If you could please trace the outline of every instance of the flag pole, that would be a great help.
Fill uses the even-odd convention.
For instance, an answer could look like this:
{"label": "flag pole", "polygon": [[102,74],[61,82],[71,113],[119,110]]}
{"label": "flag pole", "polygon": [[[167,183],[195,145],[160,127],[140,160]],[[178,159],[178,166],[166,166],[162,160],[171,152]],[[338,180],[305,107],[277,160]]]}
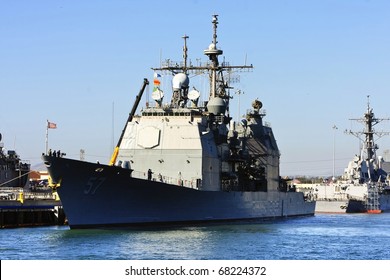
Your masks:
{"label": "flag pole", "polygon": [[47,119],[46,134],[46,153],[49,154],[48,139],[48,130],[51,129],[56,129],[57,127],[56,123],[49,122]]}
{"label": "flag pole", "polygon": [[48,134],[49,122],[47,119],[46,132],[46,136],[45,140],[46,148],[46,156],[48,153]]}

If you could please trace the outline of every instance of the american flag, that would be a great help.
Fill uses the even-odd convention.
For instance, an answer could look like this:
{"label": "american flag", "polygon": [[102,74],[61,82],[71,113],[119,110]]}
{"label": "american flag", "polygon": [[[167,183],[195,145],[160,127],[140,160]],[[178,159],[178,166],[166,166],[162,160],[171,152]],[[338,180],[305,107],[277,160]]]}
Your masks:
{"label": "american flag", "polygon": [[47,128],[52,129],[56,129],[57,127],[56,123],[53,123],[48,121],[48,125]]}

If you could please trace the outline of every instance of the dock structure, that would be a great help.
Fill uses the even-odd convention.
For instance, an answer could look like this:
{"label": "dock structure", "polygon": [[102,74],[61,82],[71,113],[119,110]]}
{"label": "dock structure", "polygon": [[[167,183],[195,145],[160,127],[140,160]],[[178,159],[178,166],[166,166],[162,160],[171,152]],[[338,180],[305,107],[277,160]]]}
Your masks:
{"label": "dock structure", "polygon": [[66,225],[66,218],[60,201],[55,193],[44,193],[22,192],[8,191],[2,190],[0,198],[0,228],[2,229],[6,228],[27,227],[61,225]]}
{"label": "dock structure", "polygon": [[[58,225],[66,223],[65,215],[62,208],[62,204],[55,189],[49,186],[49,177],[47,171],[37,171],[31,170],[30,162],[21,159],[15,150],[6,150],[2,139],[2,135],[0,132],[0,228],[25,227],[39,226]],[[59,151],[55,154],[61,155]]]}

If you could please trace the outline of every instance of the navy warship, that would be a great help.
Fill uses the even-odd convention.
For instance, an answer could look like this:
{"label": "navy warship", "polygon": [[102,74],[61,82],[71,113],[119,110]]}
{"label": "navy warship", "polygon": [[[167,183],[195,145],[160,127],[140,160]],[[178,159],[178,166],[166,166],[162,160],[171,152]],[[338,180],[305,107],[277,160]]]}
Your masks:
{"label": "navy warship", "polygon": [[369,96],[367,96],[367,109],[362,118],[354,119],[349,119],[363,123],[364,127],[363,131],[359,131],[345,130],[346,133],[356,136],[362,143],[360,153],[354,156],[345,169],[343,174],[338,179],[334,178],[326,182],[319,184],[309,184],[303,187],[304,191],[312,193],[316,202],[316,212],[337,213],[378,213],[390,211],[390,162],[386,162],[382,156],[377,156],[377,151],[379,148],[375,141],[374,136],[379,138],[390,133],[388,132],[374,130],[374,126],[383,121],[389,119],[375,117],[373,110],[370,105]]}
{"label": "navy warship", "polygon": [[5,145],[1,142],[2,136],[0,132],[0,188],[25,187],[28,181],[28,175],[30,171],[30,163],[26,161],[21,160],[19,156],[15,150],[11,150],[5,151],[4,146]]}
{"label": "navy warship", "polygon": [[[207,63],[194,65],[187,59],[187,42],[188,36],[184,36],[183,63],[174,63],[169,60],[161,64],[159,68],[152,68],[154,75],[154,86],[151,96],[154,104],[148,104],[136,114],[139,103],[149,83],[148,79],[144,80],[109,163],[105,164],[82,161],[43,153],[42,159],[50,175],[53,187],[57,188],[70,228],[101,228],[143,226],[196,224],[260,220],[286,217],[314,215],[315,202],[307,199],[304,194],[288,188],[287,184],[279,175],[280,153],[271,127],[262,121],[266,114],[259,99],[254,101],[242,120],[234,121],[229,112],[229,105],[233,97],[229,83],[229,77],[232,72],[253,69],[252,65],[233,66],[226,62],[220,63],[218,57],[224,53],[217,46],[218,15],[212,15],[213,35],[212,41],[204,53],[209,59]],[[195,88],[190,89],[190,73],[206,76],[209,81],[205,101],[200,102],[201,92]],[[161,88],[158,78],[165,73],[172,74],[172,93],[170,102],[164,102],[165,93]]]}

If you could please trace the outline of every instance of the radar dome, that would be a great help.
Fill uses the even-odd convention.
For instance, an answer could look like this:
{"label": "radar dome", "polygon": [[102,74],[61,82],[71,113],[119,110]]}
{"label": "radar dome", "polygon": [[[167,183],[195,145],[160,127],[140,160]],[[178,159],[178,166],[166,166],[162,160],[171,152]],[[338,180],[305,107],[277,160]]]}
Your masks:
{"label": "radar dome", "polygon": [[221,50],[217,49],[216,44],[212,43],[211,43],[206,51],[205,49],[204,52],[207,55],[220,55],[224,52]]}
{"label": "radar dome", "polygon": [[216,50],[216,47],[214,43],[211,43],[208,48],[208,50]]}
{"label": "radar dome", "polygon": [[257,99],[252,102],[252,107],[257,110],[261,109],[263,105],[262,102]]}
{"label": "radar dome", "polygon": [[226,105],[225,101],[221,98],[220,97],[216,97],[211,99],[210,99],[207,105],[207,108],[209,112],[215,114],[215,115],[224,114],[226,110]]}
{"label": "radar dome", "polygon": [[184,73],[179,73],[174,76],[172,81],[172,85],[174,89],[180,89],[188,87],[189,83],[189,79],[188,76]]}

